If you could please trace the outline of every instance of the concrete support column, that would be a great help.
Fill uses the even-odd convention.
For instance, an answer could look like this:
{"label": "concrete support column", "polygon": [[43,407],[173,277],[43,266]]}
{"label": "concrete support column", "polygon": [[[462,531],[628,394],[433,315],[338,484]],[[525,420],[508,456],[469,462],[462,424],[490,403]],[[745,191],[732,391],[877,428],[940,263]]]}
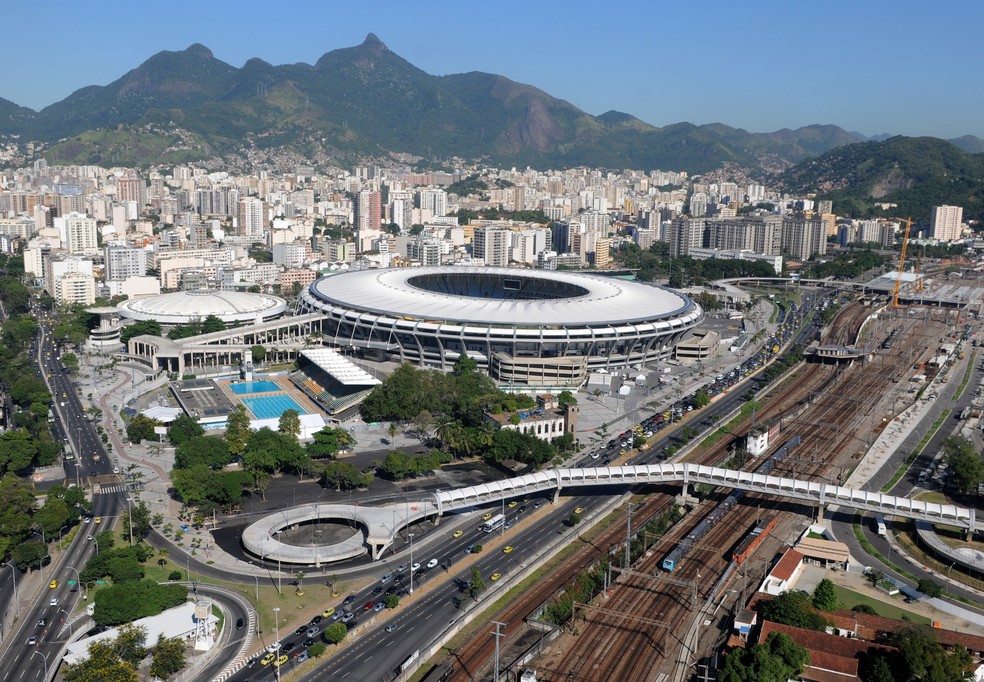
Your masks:
{"label": "concrete support column", "polygon": [[970,506],[969,511],[969,525],[966,540],[968,542],[972,541],[973,539],[976,523],[976,509]]}

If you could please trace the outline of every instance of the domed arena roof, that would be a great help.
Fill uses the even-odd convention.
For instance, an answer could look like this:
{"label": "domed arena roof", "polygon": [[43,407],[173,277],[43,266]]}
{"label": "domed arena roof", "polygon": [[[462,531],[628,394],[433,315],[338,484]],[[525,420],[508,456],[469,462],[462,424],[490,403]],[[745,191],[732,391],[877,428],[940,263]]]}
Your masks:
{"label": "domed arena roof", "polygon": [[288,306],[284,299],[272,295],[205,289],[170,293],[124,301],[117,306],[122,317],[135,320],[156,320],[164,325],[186,324],[196,319],[202,320],[212,314],[225,322],[251,322],[264,321],[284,315]]}

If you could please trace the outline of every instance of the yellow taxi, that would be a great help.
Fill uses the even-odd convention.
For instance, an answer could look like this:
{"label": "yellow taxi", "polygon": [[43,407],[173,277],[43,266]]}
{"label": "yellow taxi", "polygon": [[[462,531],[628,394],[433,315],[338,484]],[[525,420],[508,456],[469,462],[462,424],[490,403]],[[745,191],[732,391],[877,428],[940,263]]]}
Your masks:
{"label": "yellow taxi", "polygon": [[492,518],[493,514],[491,513],[486,513],[482,516],[482,520],[485,521],[486,521]]}
{"label": "yellow taxi", "polygon": [[261,665],[265,666],[273,662],[276,657],[276,654],[272,652],[268,652],[261,660]]}
{"label": "yellow taxi", "polygon": [[274,663],[274,667],[279,668],[289,660],[289,657],[286,655],[281,655]]}
{"label": "yellow taxi", "polygon": [[574,513],[579,515],[584,512],[584,508],[580,507],[576,507],[574,511]]}
{"label": "yellow taxi", "polygon": [[331,607],[329,608],[324,610],[322,616],[325,619],[330,618],[335,612],[335,608]]}
{"label": "yellow taxi", "polygon": [[496,581],[501,577],[501,573],[497,572],[495,572],[490,576],[490,580],[494,582],[495,581]]}
{"label": "yellow taxi", "polygon": [[507,506],[510,508],[515,508],[518,504],[518,502],[514,500],[512,501],[510,501]]}
{"label": "yellow taxi", "polygon": [[56,579],[50,581],[49,585],[49,589],[56,589],[59,585],[59,581]]}
{"label": "yellow taxi", "polygon": [[101,522],[101,518],[99,517],[95,517],[93,521],[96,524],[100,524]]}
{"label": "yellow taxi", "polygon": [[503,548],[502,552],[506,554],[511,553],[514,549],[512,545],[508,545]]}
{"label": "yellow taxi", "polygon": [[455,538],[461,537],[463,535],[463,531],[461,530],[457,530],[452,533],[452,537]]}

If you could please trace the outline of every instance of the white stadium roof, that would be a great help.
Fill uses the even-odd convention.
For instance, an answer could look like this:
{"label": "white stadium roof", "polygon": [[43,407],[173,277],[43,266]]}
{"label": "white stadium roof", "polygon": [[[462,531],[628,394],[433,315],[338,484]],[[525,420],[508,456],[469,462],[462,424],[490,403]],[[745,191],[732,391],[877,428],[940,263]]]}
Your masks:
{"label": "white stadium roof", "polygon": [[202,289],[170,293],[124,301],[117,306],[122,317],[137,320],[156,320],[163,324],[183,324],[197,318],[203,320],[211,314],[226,322],[251,322],[269,319],[286,313],[287,305],[285,300],[276,296],[243,292]]}
{"label": "white stadium roof", "polygon": [[[418,267],[356,271],[325,277],[311,285],[312,296],[345,308],[379,314],[430,321],[523,326],[596,326],[645,321],[676,316],[692,305],[686,297],[666,288],[618,279],[570,272],[503,268],[444,268]],[[519,280],[544,280],[570,289],[571,296],[544,299],[500,298],[460,295],[433,291],[413,285],[412,279],[429,276],[443,276],[449,273],[466,277],[494,277]]]}
{"label": "white stadium roof", "polygon": [[327,348],[301,350],[301,354],[314,364],[337,380],[341,385],[372,386],[381,384],[382,382],[335,351]]}

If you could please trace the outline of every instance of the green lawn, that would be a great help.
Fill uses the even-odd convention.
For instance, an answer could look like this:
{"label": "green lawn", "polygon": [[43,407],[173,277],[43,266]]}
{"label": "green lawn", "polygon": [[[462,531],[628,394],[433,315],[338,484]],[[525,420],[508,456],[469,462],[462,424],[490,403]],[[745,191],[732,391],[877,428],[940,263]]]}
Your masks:
{"label": "green lawn", "polygon": [[822,534],[814,532],[815,531],[810,531],[807,537],[811,539],[819,539],[824,540],[826,539]]}
{"label": "green lawn", "polygon": [[866,604],[872,607],[879,616],[902,621],[903,614],[911,622],[919,624],[931,624],[931,619],[879,600],[835,584],[834,587],[839,605],[846,609],[850,609],[857,604]]}

